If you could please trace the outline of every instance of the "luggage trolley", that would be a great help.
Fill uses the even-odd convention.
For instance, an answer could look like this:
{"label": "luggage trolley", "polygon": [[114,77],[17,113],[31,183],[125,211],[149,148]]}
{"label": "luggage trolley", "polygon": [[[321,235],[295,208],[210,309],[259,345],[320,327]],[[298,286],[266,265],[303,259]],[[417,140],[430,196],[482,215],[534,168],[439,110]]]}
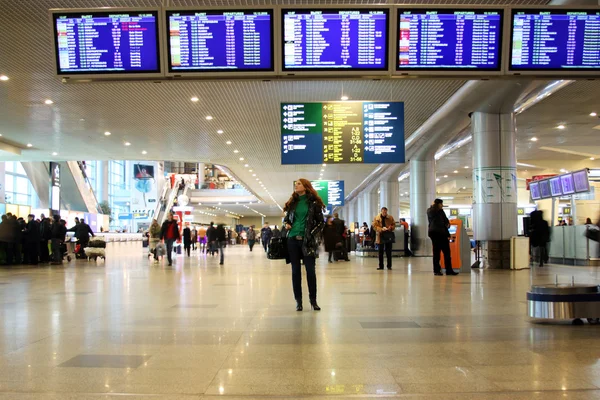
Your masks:
{"label": "luggage trolley", "polygon": [[84,248],[84,252],[88,260],[92,259],[96,262],[98,258],[105,260],[105,254],[106,242],[104,236],[96,236],[91,238],[88,244],[88,247]]}

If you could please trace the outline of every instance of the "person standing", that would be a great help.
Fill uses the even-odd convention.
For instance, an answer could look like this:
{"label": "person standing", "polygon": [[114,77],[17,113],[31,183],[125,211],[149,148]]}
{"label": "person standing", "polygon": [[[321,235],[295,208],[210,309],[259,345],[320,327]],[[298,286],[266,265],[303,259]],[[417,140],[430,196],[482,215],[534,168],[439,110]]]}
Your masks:
{"label": "person standing", "polygon": [[384,270],[384,251],[387,259],[387,269],[392,270],[392,252],[393,240],[390,238],[393,236],[395,228],[395,222],[392,216],[388,214],[388,210],[386,207],[382,207],[379,215],[376,216],[373,222],[373,226],[376,232],[376,244],[378,245],[379,265],[378,270]]}
{"label": "person standing", "polygon": [[28,221],[24,232],[25,236],[24,263],[31,265],[38,265],[39,259],[39,253],[41,238],[40,224],[35,220],[35,216],[31,213],[28,217]]}
{"label": "person standing", "polygon": [[41,214],[40,229],[40,263],[48,263],[50,260],[50,256],[49,249],[48,245],[51,240],[52,235],[51,228],[51,222],[49,218],[46,218],[44,214]]}
{"label": "person standing", "polygon": [[440,252],[443,252],[444,256],[444,262],[447,276],[458,275],[452,268],[451,257],[449,242],[450,233],[449,232],[450,223],[443,209],[443,199],[435,199],[433,204],[427,211],[427,215],[429,223],[428,230],[428,235],[432,241],[433,251],[433,265],[434,275],[438,276],[442,276],[440,261]]}
{"label": "person standing", "polygon": [[224,248],[226,247],[227,243],[227,236],[224,224],[219,224],[216,229],[216,239],[220,255],[220,261],[219,265],[223,265],[224,263]]}
{"label": "person standing", "polygon": [[216,242],[217,238],[216,233],[216,229],[213,222],[211,222],[209,227],[206,232],[207,244],[208,248],[206,253],[210,252],[211,256],[214,256],[215,251],[217,246]]}
{"label": "person standing", "polygon": [[247,236],[248,243],[250,250],[251,253],[252,251],[256,241],[256,231],[254,230],[254,226],[250,226],[248,231]]}
{"label": "person standing", "polygon": [[550,240],[550,231],[548,222],[543,217],[543,211],[539,210],[535,210],[530,215],[530,232],[529,230],[530,245],[533,249],[533,255],[535,260],[539,262],[539,267],[543,267],[544,262],[548,263],[547,244]]}
{"label": "person standing", "polygon": [[172,259],[173,245],[176,240],[180,239],[180,234],[178,224],[174,218],[172,213],[168,213],[167,219],[163,224],[161,228],[160,239],[166,243],[166,249],[168,261],[168,265],[172,267]]}
{"label": "person standing", "polygon": [[150,248],[153,253],[155,262],[158,262],[158,255],[156,249],[156,248],[160,241],[161,229],[161,228],[156,219],[154,219],[150,227],[149,232],[150,236],[149,237],[149,244]]}
{"label": "person standing", "polygon": [[408,257],[413,255],[412,251],[409,248],[409,225],[406,220],[405,218],[400,218],[400,224],[403,226],[404,230],[404,253],[405,257]]}
{"label": "person standing", "polygon": [[261,239],[265,252],[269,251],[268,250],[268,246],[272,237],[273,237],[273,232],[267,223],[266,222],[261,230]]}
{"label": "person standing", "polygon": [[273,238],[280,238],[281,236],[281,232],[278,228],[276,224],[272,232],[273,234]]}
{"label": "person standing", "polygon": [[206,239],[206,234],[207,230],[202,224],[198,230],[198,238],[199,247],[200,249],[203,254],[206,250],[206,244],[207,240]]}
{"label": "person standing", "polygon": [[196,245],[198,237],[198,234],[196,229],[194,226],[191,231],[191,240],[192,250],[195,251],[196,249]]}
{"label": "person standing", "polygon": [[54,215],[53,218],[51,243],[52,253],[52,265],[62,265],[63,253],[61,248],[64,241],[67,233],[67,229],[65,225],[61,223],[60,216],[58,215]]}
{"label": "person standing", "polygon": [[[344,239],[346,235],[345,234],[346,228],[344,220],[340,219],[338,213],[333,213],[334,218],[332,222],[336,232],[337,237]],[[347,240],[341,240],[342,246],[338,247],[339,255],[339,259],[343,259],[345,261],[350,261],[348,257],[348,251]]]}
{"label": "person standing", "polygon": [[184,250],[188,257],[190,257],[191,243],[191,229],[190,229],[188,224],[186,224],[186,226],[183,231],[183,240]]}
{"label": "person standing", "polygon": [[[343,249],[343,238],[339,235],[333,222],[335,218],[329,217],[326,224],[323,229],[323,236],[325,251],[329,253],[328,263],[332,263],[332,257],[335,252],[339,252],[342,247]],[[334,261],[338,261],[337,253]]]}
{"label": "person standing", "polygon": [[292,278],[294,295],[296,302],[296,311],[303,311],[302,296],[302,286],[301,261],[304,261],[306,272],[310,303],[315,312],[321,310],[317,303],[317,286],[315,266],[322,235],[322,231],[324,224],[323,210],[325,205],[309,181],[303,178],[296,181],[294,192],[285,205],[284,210],[285,214],[284,221],[285,227],[288,232],[287,238],[288,254],[285,261],[292,266]]}

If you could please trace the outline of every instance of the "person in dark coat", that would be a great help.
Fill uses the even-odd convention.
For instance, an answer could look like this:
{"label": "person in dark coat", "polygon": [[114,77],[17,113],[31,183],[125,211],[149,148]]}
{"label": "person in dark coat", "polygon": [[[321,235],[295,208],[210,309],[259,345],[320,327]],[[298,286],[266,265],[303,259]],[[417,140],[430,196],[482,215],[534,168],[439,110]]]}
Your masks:
{"label": "person in dark coat", "polygon": [[[340,250],[343,246],[343,238],[338,232],[334,223],[334,217],[329,217],[325,226],[323,230],[323,237],[324,241],[325,251],[329,253],[328,263],[332,263],[332,257],[335,252]],[[337,262],[337,255],[335,259]]]}
{"label": "person in dark coat", "polygon": [[39,259],[39,252],[41,239],[40,224],[35,220],[35,216],[31,213],[28,217],[28,221],[26,227],[24,231],[25,240],[24,257],[24,263],[31,265],[38,265]]}
{"label": "person in dark coat", "polygon": [[52,234],[51,241],[53,265],[58,265],[62,264],[62,259],[63,255],[62,252],[61,247],[65,239],[67,233],[67,229],[65,225],[61,222],[59,215],[53,215],[54,221],[52,225]]}
{"label": "person in dark coat", "polygon": [[281,236],[281,232],[278,228],[276,224],[272,232],[273,234],[273,238],[280,238]]}
{"label": "person in dark coat", "polygon": [[[338,237],[342,238],[344,237],[344,233],[346,229],[344,220],[339,218],[339,213],[334,213],[333,225],[335,229],[336,233]],[[339,249],[341,258],[345,261],[350,261],[348,257],[348,249],[346,245],[346,240],[341,240],[342,245]]]}
{"label": "person in dark coat", "polygon": [[167,219],[162,225],[161,230],[160,239],[166,243],[166,249],[168,261],[168,265],[172,267],[172,259],[173,245],[176,240],[180,239],[180,234],[178,224],[174,217],[172,213],[168,213]]}
{"label": "person in dark coat", "polygon": [[539,261],[539,266],[543,267],[544,262],[548,262],[547,244],[550,240],[550,231],[548,222],[543,219],[543,211],[537,210],[530,213],[530,226],[529,231],[530,245],[533,249],[534,260]]}
{"label": "person in dark coat", "polygon": [[188,257],[190,257],[191,243],[191,230],[187,224],[183,231],[183,238],[184,250],[187,254]]}
{"label": "person in dark coat", "polygon": [[261,230],[261,239],[265,252],[267,252],[270,241],[273,236],[273,232],[269,226],[268,223],[265,223],[263,228]]}
{"label": "person in dark coat", "polygon": [[[15,231],[17,240],[18,249],[16,253],[16,259],[17,257],[16,263],[19,264],[23,263],[25,259],[26,240],[25,231],[27,224],[23,218],[18,218]],[[12,217],[16,219],[16,215]]]}
{"label": "person in dark coat", "polygon": [[50,218],[46,218],[44,214],[41,214],[40,231],[40,235],[41,239],[40,244],[40,263],[48,263],[50,260],[50,255],[48,245],[52,237],[52,230]]}
{"label": "person in dark coat", "polygon": [[227,241],[227,234],[226,232],[223,224],[219,224],[216,229],[215,231],[216,235],[216,240],[220,255],[220,261],[219,265],[223,265],[224,263],[224,248],[226,247]]}
{"label": "person in dark coat", "polygon": [[217,250],[217,245],[216,241],[217,241],[216,229],[213,222],[211,222],[209,227],[206,231],[206,238],[208,246],[208,248],[207,252],[210,252],[211,256],[215,256],[214,255]]}
{"label": "person in dark coat", "polygon": [[76,225],[68,230],[74,232],[77,240],[77,244],[79,245],[79,253],[80,257],[84,255],[84,250],[88,245],[90,236],[94,237],[95,236],[90,226],[86,223],[84,219],[76,219]]}
{"label": "person in dark coat", "polygon": [[436,199],[432,205],[427,211],[427,215],[429,223],[428,230],[428,234],[432,242],[433,248],[433,263],[434,275],[442,275],[440,263],[440,253],[443,252],[444,256],[444,262],[446,270],[446,275],[457,275],[458,273],[454,272],[452,268],[449,241],[450,235],[449,231],[450,223],[443,209],[443,199]]}

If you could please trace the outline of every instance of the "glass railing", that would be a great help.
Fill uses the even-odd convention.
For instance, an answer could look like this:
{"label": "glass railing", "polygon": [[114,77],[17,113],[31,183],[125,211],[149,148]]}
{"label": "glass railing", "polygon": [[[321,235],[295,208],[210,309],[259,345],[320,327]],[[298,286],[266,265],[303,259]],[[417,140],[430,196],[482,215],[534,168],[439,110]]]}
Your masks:
{"label": "glass railing", "polygon": [[590,229],[596,229],[594,225],[577,225],[575,226],[556,226],[550,228],[551,234],[551,240],[548,246],[548,254],[551,259],[551,262],[572,265],[589,265],[591,261],[600,260],[600,247],[599,243],[589,239],[586,236],[586,231]]}

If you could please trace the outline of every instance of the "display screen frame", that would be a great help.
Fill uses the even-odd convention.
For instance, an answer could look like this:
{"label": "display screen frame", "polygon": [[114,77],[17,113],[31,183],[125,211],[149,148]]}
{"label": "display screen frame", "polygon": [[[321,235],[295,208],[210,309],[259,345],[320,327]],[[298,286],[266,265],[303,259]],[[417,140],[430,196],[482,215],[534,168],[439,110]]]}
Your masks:
{"label": "display screen frame", "polygon": [[[566,173],[568,174],[564,174],[560,175],[561,185],[563,191],[563,195],[571,195],[576,193],[575,190],[574,178],[572,173]],[[570,178],[572,185],[573,190],[569,191],[565,190],[565,187],[563,183],[564,180]]]}
{"label": "display screen frame", "polygon": [[[575,193],[586,193],[590,191],[591,189],[589,179],[589,173],[587,169],[583,169],[583,170],[574,171],[572,172],[574,184]],[[586,176],[587,188],[584,190],[579,190],[577,189],[576,178],[576,174],[583,174],[584,172]]]}
{"label": "display screen frame", "polygon": [[[392,36],[394,41],[392,46],[393,56],[392,75],[413,76],[434,76],[438,75],[447,76],[497,76],[505,74],[505,62],[508,49],[508,45],[505,36],[509,28],[507,16],[510,8],[506,6],[462,6],[444,6],[433,4],[429,6],[396,5],[394,15],[394,26],[395,32]],[[399,48],[400,18],[401,12],[408,11],[454,11],[499,11],[501,14],[501,19],[499,41],[498,66],[494,68],[458,68],[460,67],[448,68],[437,67],[429,68],[400,68],[398,63],[400,50]]]}
{"label": "display screen frame", "polygon": [[[395,14],[393,6],[385,5],[354,6],[326,5],[317,4],[310,6],[305,5],[294,7],[287,6],[279,7],[280,14],[278,19],[280,36],[279,39],[279,67],[282,75],[287,76],[320,76],[334,72],[336,75],[345,76],[375,76],[390,75],[392,70],[392,54],[391,41],[390,26],[394,26],[395,22],[393,19]],[[387,39],[385,42],[386,49],[385,50],[386,61],[384,62],[385,68],[378,69],[366,68],[355,68],[351,69],[333,68],[294,68],[290,69],[285,67],[285,55],[284,48],[285,44],[284,19],[286,13],[292,11],[300,12],[315,11],[332,11],[336,12],[343,11],[385,11],[387,16],[386,25]]]}
{"label": "display screen frame", "polygon": [[[51,24],[52,40],[56,76],[66,79],[91,79],[152,78],[164,77],[164,49],[162,11],[161,7],[152,7],[132,8],[116,7],[114,8],[98,8],[80,9],[67,8],[63,9],[53,8],[48,11]],[[143,71],[138,72],[132,71],[86,71],[62,72],[60,68],[59,57],[57,28],[56,23],[60,16],[78,16],[92,14],[100,16],[105,16],[124,13],[132,13],[136,14],[149,13],[155,14],[156,22],[156,35],[157,69],[154,71]]]}
{"label": "display screen frame", "polygon": [[[237,76],[244,77],[265,77],[274,76],[279,73],[279,67],[277,62],[279,45],[280,38],[275,35],[278,30],[278,8],[274,6],[236,7],[229,8],[221,6],[211,7],[165,7],[163,10],[163,18],[164,34],[163,39],[165,48],[164,67],[166,77],[194,77],[217,78],[219,77],[231,79]],[[202,69],[174,70],[171,65],[170,33],[169,28],[169,16],[175,13],[200,13],[204,12],[218,14],[216,13],[239,12],[249,13],[258,11],[266,11],[270,12],[271,18],[271,69],[251,69],[247,70],[237,69],[222,69],[218,68]]]}
{"label": "display screen frame", "polygon": [[542,199],[541,194],[541,189],[539,186],[539,181],[533,181],[529,183],[529,184],[531,199],[534,200],[540,200]]}
{"label": "display screen frame", "polygon": [[[541,199],[548,199],[552,198],[552,196],[549,179],[545,179],[538,181],[540,190]],[[545,184],[547,187],[547,191],[548,195],[544,195],[544,189]]]}
{"label": "display screen frame", "polygon": [[546,11],[557,12],[600,11],[600,8],[571,6],[567,7],[543,6],[515,6],[510,8],[510,16],[507,20],[508,31],[506,34],[509,40],[507,40],[508,44],[505,60],[505,70],[507,75],[534,75],[538,76],[542,75],[547,76],[600,76],[600,68],[577,68],[569,69],[543,68],[539,69],[533,68],[513,68],[512,63],[512,59],[514,18],[517,12],[524,12],[537,13]]}
{"label": "display screen frame", "polygon": [[[561,183],[560,175],[548,179],[548,180],[550,184],[551,193],[552,197],[558,197],[563,196],[562,181]],[[561,192],[557,193],[556,193],[554,189],[555,187],[556,181]]]}

